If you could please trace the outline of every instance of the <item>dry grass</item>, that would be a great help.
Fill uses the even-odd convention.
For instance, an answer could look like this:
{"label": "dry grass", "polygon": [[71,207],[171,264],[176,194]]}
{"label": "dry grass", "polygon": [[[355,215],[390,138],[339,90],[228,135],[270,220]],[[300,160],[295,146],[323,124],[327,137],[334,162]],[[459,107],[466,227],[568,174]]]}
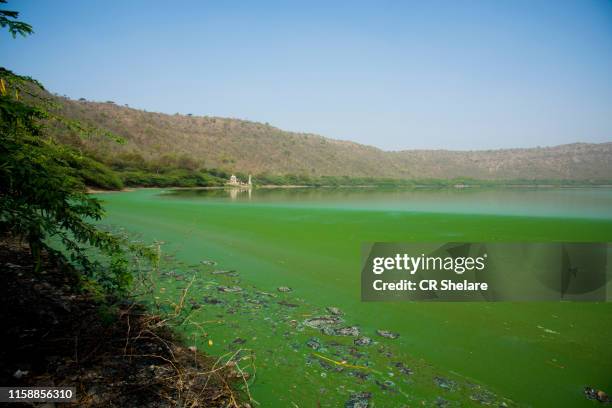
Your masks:
{"label": "dry grass", "polygon": [[[45,253],[43,275],[34,275],[30,258],[24,247],[14,241],[3,240],[0,244],[0,271],[5,279],[0,291],[0,322],[5,333],[4,346],[0,352],[0,382],[7,386],[74,386],[77,390],[77,401],[69,405],[83,407],[250,407],[253,402],[249,392],[249,386],[254,370],[254,358],[248,350],[240,349],[215,358],[201,353],[194,347],[185,347],[171,329],[176,319],[182,319],[182,307],[188,288],[183,293],[174,314],[166,316],[152,314],[138,303],[126,302],[112,308],[107,308],[89,293],[77,291],[78,277],[62,263]],[[13,374],[18,370],[28,373],[18,380]]]}
{"label": "dry grass", "polygon": [[[311,134],[287,132],[266,124],[230,118],[185,116],[147,112],[113,104],[71,100],[59,97],[65,116],[100,128],[110,130],[126,139],[126,144],[118,144],[100,138],[87,140],[58,131],[58,136],[64,142],[90,152],[107,163],[123,155],[141,155],[144,160],[156,160],[165,155],[173,155],[189,159],[201,166],[251,173],[290,174],[317,176],[360,176],[406,178],[439,178],[470,177],[480,179],[561,179],[574,180],[597,179],[608,180],[612,171],[612,143],[592,144],[574,144],[541,148],[470,151],[424,150],[409,150],[397,152],[386,152],[376,148],[351,142],[334,140]],[[406,137],[419,138],[419,134]]]}

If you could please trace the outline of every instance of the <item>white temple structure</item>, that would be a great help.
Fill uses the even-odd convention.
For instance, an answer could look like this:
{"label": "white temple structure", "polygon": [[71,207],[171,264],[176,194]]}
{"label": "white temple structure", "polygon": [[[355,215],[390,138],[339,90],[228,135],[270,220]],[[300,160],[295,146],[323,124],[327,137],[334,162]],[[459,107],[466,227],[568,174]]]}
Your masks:
{"label": "white temple structure", "polygon": [[248,182],[246,183],[243,182],[239,179],[233,174],[232,174],[227,184],[228,185],[233,187],[250,188],[252,187],[252,183],[251,176],[250,173],[248,177]]}

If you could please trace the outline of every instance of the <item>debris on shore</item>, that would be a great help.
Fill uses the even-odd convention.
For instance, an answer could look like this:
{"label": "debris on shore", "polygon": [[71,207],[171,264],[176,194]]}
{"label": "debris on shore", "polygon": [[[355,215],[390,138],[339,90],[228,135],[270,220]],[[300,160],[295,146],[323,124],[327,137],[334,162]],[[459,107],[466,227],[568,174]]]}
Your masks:
{"label": "debris on shore", "polygon": [[371,344],[373,342],[371,338],[364,336],[360,336],[362,337],[359,337],[354,340],[354,344],[358,346],[367,346]]}
{"label": "debris on shore", "polygon": [[233,270],[216,270],[211,272],[212,275],[223,275],[238,276],[238,275],[237,271]]}
{"label": "debris on shore", "polygon": [[380,336],[390,339],[396,339],[400,337],[399,333],[397,333],[385,330],[376,330],[376,333]]}
{"label": "debris on shore", "polygon": [[605,392],[601,390],[599,390],[589,386],[588,386],[584,388],[584,393],[586,398],[590,400],[595,400],[602,403],[608,404],[612,403],[612,400],[609,395]]}
{"label": "debris on shore", "polygon": [[327,327],[323,327],[321,331],[325,334],[335,336],[347,336],[358,337],[360,334],[360,329],[356,326],[350,326],[346,327],[339,328]]}
{"label": "debris on shore", "polygon": [[332,315],[337,316],[341,316],[344,314],[339,308],[330,306],[326,308],[327,312]]}
{"label": "debris on shore", "polygon": [[41,253],[42,265],[41,273],[36,273],[28,250],[17,241],[2,239],[0,243],[0,272],[5,277],[0,289],[0,323],[3,328],[3,346],[0,350],[0,383],[10,387],[52,386],[76,387],[76,400],[65,406],[93,407],[129,406],[166,408],[180,406],[194,406],[246,408],[251,406],[244,391],[237,390],[247,382],[248,374],[239,369],[237,353],[218,359],[200,353],[195,345],[184,346],[162,316],[153,314],[139,303],[123,299],[111,304],[103,301],[100,296],[83,289],[79,275],[60,258],[45,252]]}
{"label": "debris on shore", "polygon": [[441,388],[449,391],[453,391],[456,389],[457,385],[455,381],[439,376],[436,376],[435,378],[434,376],[434,382],[437,386]]}
{"label": "debris on shore", "polygon": [[360,392],[358,393],[354,393],[350,395],[350,399],[345,403],[345,408],[368,408],[370,405],[370,401],[373,395],[369,392]]}
{"label": "debris on shore", "polygon": [[303,324],[311,328],[318,329],[330,328],[333,326],[340,324],[343,320],[336,316],[319,316],[307,319],[306,319]]}
{"label": "debris on shore", "polygon": [[232,293],[241,292],[242,290],[242,288],[238,286],[230,286],[232,287],[224,286],[218,286],[217,289],[218,291],[228,293]]}
{"label": "debris on shore", "polygon": [[310,348],[314,350],[318,350],[321,346],[321,344],[319,340],[315,338],[310,338],[306,343],[306,345]]}

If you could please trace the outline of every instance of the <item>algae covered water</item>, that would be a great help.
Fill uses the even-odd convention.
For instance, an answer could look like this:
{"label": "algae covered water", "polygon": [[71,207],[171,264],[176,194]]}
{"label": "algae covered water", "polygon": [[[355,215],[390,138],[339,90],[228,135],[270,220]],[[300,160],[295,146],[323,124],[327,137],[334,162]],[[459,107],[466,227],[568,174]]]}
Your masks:
{"label": "algae covered water", "polygon": [[128,192],[100,194],[108,213],[105,223],[122,227],[148,241],[164,241],[164,252],[175,255],[175,264],[157,275],[160,298],[176,296],[194,278],[188,297],[191,324],[181,328],[190,341],[216,355],[248,349],[254,355],[256,371],[249,392],[263,406],[358,406],[365,401],[377,407],[490,405],[495,406],[591,406],[581,391],[586,384],[609,391],[612,387],[612,303],[364,303],[360,301],[360,247],[362,242],[483,241],[612,241],[612,191],[606,189],[494,190],[418,190],[332,189],[178,190],[145,189]]}

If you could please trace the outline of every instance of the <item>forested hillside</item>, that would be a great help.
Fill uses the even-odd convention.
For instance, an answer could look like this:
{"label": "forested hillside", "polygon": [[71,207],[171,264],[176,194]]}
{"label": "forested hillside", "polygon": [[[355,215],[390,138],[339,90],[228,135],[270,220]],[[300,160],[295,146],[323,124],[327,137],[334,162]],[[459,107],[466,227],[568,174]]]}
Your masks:
{"label": "forested hillside", "polygon": [[311,176],[388,177],[393,178],[446,178],[467,177],[481,179],[552,179],[587,180],[612,178],[612,143],[596,144],[575,144],[541,148],[476,151],[416,150],[390,152],[347,141],[339,141],[311,134],[284,131],[266,124],[227,118],[172,115],[142,111],[108,102],[104,103],[59,98],[64,115],[113,132],[125,139],[126,143],[118,144],[106,138],[84,140],[78,136],[63,132],[58,135],[59,139],[79,148],[112,167],[131,166],[146,162],[160,167],[176,165],[189,168],[213,168],[257,174],[293,174]]}

